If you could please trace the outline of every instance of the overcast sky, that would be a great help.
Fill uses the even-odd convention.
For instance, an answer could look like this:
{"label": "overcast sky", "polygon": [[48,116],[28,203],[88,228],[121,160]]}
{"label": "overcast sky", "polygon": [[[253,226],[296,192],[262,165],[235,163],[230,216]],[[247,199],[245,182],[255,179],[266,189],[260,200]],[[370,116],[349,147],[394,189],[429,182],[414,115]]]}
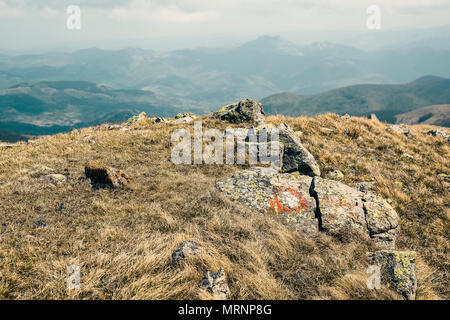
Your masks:
{"label": "overcast sky", "polygon": [[[156,49],[165,49],[170,42],[179,46],[191,44],[213,46],[235,39],[236,42],[262,34],[281,34],[298,30],[336,31],[345,30],[360,32],[367,32],[366,21],[368,16],[366,12],[369,5],[378,5],[381,10],[382,31],[387,31],[393,28],[424,28],[448,24],[450,19],[450,0],[256,0],[80,0],[0,0],[0,49],[8,51],[21,50],[62,50],[69,48],[95,46],[99,47],[154,46],[160,41],[161,47]],[[81,10],[81,30],[67,30],[66,23],[68,15],[66,10],[69,5],[78,5]]]}

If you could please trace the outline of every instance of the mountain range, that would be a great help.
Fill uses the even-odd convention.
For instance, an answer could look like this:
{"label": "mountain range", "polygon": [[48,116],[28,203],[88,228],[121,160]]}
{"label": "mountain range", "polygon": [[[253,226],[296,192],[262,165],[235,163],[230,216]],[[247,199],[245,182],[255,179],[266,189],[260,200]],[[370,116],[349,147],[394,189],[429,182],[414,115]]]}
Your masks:
{"label": "mountain range", "polygon": [[390,122],[397,122],[396,116],[426,106],[441,104],[447,104],[450,100],[450,79],[433,76],[425,76],[407,84],[385,85],[374,85],[370,84],[350,86],[332,90],[323,93],[312,95],[300,95],[288,92],[278,94],[270,96],[261,100],[265,108],[266,113],[271,114],[280,114],[292,116],[307,115],[315,115],[328,112],[333,112],[341,114],[346,113],[357,116],[365,116],[375,113],[380,120]]}

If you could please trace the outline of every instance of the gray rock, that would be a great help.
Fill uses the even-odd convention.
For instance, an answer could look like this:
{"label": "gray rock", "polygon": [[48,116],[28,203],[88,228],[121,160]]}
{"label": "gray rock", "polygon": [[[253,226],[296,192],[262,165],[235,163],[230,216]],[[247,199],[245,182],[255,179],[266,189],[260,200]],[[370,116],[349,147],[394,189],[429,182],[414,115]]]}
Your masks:
{"label": "gray rock", "polygon": [[358,233],[365,236],[368,236],[362,200],[358,191],[337,181],[324,179],[319,177],[314,177],[312,183],[311,192],[316,199],[318,204],[318,215],[320,218],[320,228],[328,233],[336,235],[341,235],[347,233]]}
{"label": "gray rock", "polygon": [[399,293],[406,299],[411,300],[415,299],[417,284],[415,273],[415,269],[416,253],[412,251],[408,251],[404,252],[391,250],[382,250],[373,253],[369,253],[368,256],[369,262],[374,265],[378,265],[380,267],[381,275],[381,281]]}
{"label": "gray rock", "polygon": [[410,135],[410,131],[408,127],[404,124],[398,124],[390,126],[385,130],[388,132],[394,132],[398,134],[402,134],[406,136],[408,136]]}
{"label": "gray rock", "polygon": [[67,177],[61,174],[50,174],[45,177],[47,179],[54,184],[57,185],[61,184],[67,181]]}
{"label": "gray rock", "polygon": [[211,272],[210,271],[206,272],[200,284],[201,288],[213,296],[214,299],[219,300],[228,300],[230,293],[229,287],[227,283],[226,275],[222,266],[217,273]]}
{"label": "gray rock", "polygon": [[427,132],[427,134],[436,137],[438,137],[446,139],[449,141],[450,141],[450,135],[446,130],[442,128],[437,128],[439,129],[434,129]]}
{"label": "gray rock", "polygon": [[379,120],[376,115],[377,114],[372,113],[368,118],[368,119],[376,121],[380,121]]}
{"label": "gray rock", "polygon": [[309,189],[313,178],[296,174],[279,174],[275,169],[269,168],[253,168],[239,173],[229,178],[219,181],[216,185],[218,189],[232,200],[239,202],[253,210],[257,211],[264,214],[269,213],[274,213],[276,217],[279,217],[283,223],[296,229],[314,232],[318,232],[318,223],[315,217],[316,206],[315,199],[309,195]]}
{"label": "gray rock", "polygon": [[379,196],[371,192],[367,192],[362,196],[363,200],[363,206],[366,213],[366,219],[368,228],[371,235],[380,234],[396,228],[398,227],[399,218],[397,213],[388,202]]}
{"label": "gray rock", "polygon": [[264,112],[262,104],[258,102],[251,99],[246,99],[236,103],[223,107],[219,110],[211,115],[214,119],[215,118],[227,121],[231,123],[253,123],[258,126],[264,124]]}
{"label": "gray rock", "polygon": [[175,266],[181,263],[186,259],[200,252],[201,250],[200,248],[195,241],[189,240],[188,241],[184,241],[172,254],[172,262]]}
{"label": "gray rock", "polygon": [[189,116],[188,116],[186,117],[179,118],[173,121],[172,123],[175,124],[180,124],[189,123],[193,121],[195,119]]}
{"label": "gray rock", "polygon": [[315,159],[312,155],[302,144],[299,137],[289,126],[283,124],[277,127],[279,131],[280,142],[282,142],[284,146],[282,169],[283,172],[293,172],[297,171],[302,174],[310,176],[320,176],[320,169]]}
{"label": "gray rock", "polygon": [[341,115],[340,118],[344,120],[348,120],[352,117],[348,114],[343,114],[345,115]]}
{"label": "gray rock", "polygon": [[342,180],[344,178],[344,174],[339,170],[332,170],[330,171],[329,171],[327,175],[330,179],[337,180]]}

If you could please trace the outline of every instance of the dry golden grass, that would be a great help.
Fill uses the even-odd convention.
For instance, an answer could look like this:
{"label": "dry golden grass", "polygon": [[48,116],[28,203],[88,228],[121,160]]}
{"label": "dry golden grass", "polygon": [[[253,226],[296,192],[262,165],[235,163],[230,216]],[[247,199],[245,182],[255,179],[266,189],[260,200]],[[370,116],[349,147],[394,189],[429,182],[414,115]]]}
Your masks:
{"label": "dry golden grass", "polygon": [[[222,165],[175,165],[170,162],[170,136],[174,129],[193,125],[152,124],[148,121],[135,130],[123,131],[89,128],[75,132],[42,138],[33,144],[19,143],[14,148],[0,150],[0,223],[7,226],[0,226],[0,299],[186,299],[209,298],[199,293],[198,286],[204,272],[208,270],[216,271],[222,265],[227,273],[232,299],[400,299],[397,294],[385,287],[380,290],[369,290],[366,286],[366,252],[375,249],[361,239],[339,240],[322,234],[312,237],[297,233],[281,224],[270,215],[257,214],[221,195],[214,187],[215,181],[239,171],[241,167]],[[416,268],[418,280],[417,299],[449,299],[449,234],[450,200],[448,187],[437,174],[449,174],[449,143],[426,134],[428,126],[413,126],[411,138],[385,132],[386,124],[359,118],[344,120],[335,115],[328,114],[312,118],[267,117],[267,122],[286,122],[295,130],[303,131],[302,142],[314,154],[325,174],[331,168],[341,170],[345,175],[345,183],[351,185],[359,181],[376,181],[376,191],[390,199],[401,217],[401,231],[398,241],[398,249],[417,250],[419,258]],[[136,183],[133,189],[94,190],[84,176],[84,165],[90,161],[97,161],[117,168],[132,176]],[[180,267],[171,266],[171,254],[181,242],[190,239],[197,241],[205,250]],[[54,173],[69,174],[68,182],[58,186],[39,178],[35,171],[43,166],[54,169]],[[66,287],[66,267],[78,264],[81,268],[81,290],[71,290]],[[204,119],[204,127],[225,128],[226,124]],[[37,227],[38,220],[46,223],[46,227]]]}

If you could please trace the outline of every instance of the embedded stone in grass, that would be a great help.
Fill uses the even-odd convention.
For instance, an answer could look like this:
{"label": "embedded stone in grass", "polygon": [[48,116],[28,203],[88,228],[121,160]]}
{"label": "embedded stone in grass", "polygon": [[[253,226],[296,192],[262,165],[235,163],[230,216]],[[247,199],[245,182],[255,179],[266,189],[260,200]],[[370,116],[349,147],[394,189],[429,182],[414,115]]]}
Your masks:
{"label": "embedded stone in grass", "polygon": [[390,126],[385,130],[388,132],[394,132],[398,134],[402,134],[406,136],[408,136],[410,135],[410,131],[408,127],[404,124],[396,125],[398,124]]}
{"label": "embedded stone in grass", "polygon": [[85,166],[85,174],[87,178],[91,180],[92,188],[112,188],[129,187],[132,183],[132,179],[125,174],[121,171],[112,167],[94,163],[91,163]]}
{"label": "embedded stone in grass", "polygon": [[416,292],[417,284],[415,273],[415,269],[416,253],[413,251],[405,251],[405,252],[390,250],[382,250],[372,253],[368,253],[368,258],[371,264],[377,265],[380,267],[381,275],[381,281],[389,286],[402,295],[405,299],[414,300]]}
{"label": "embedded stone in grass", "polygon": [[186,259],[200,252],[201,249],[196,242],[192,240],[187,240],[189,241],[184,241],[172,254],[172,264],[177,265],[181,263]]}
{"label": "embedded stone in grass", "polygon": [[216,300],[226,300],[229,298],[230,292],[227,282],[226,275],[222,266],[217,273],[211,272],[212,271],[207,271],[201,281],[200,285],[202,290],[204,290],[210,294]]}
{"label": "embedded stone in grass", "polygon": [[67,181],[67,177],[61,174],[50,174],[46,176],[47,179],[54,184],[56,184],[58,185],[63,183]]}

